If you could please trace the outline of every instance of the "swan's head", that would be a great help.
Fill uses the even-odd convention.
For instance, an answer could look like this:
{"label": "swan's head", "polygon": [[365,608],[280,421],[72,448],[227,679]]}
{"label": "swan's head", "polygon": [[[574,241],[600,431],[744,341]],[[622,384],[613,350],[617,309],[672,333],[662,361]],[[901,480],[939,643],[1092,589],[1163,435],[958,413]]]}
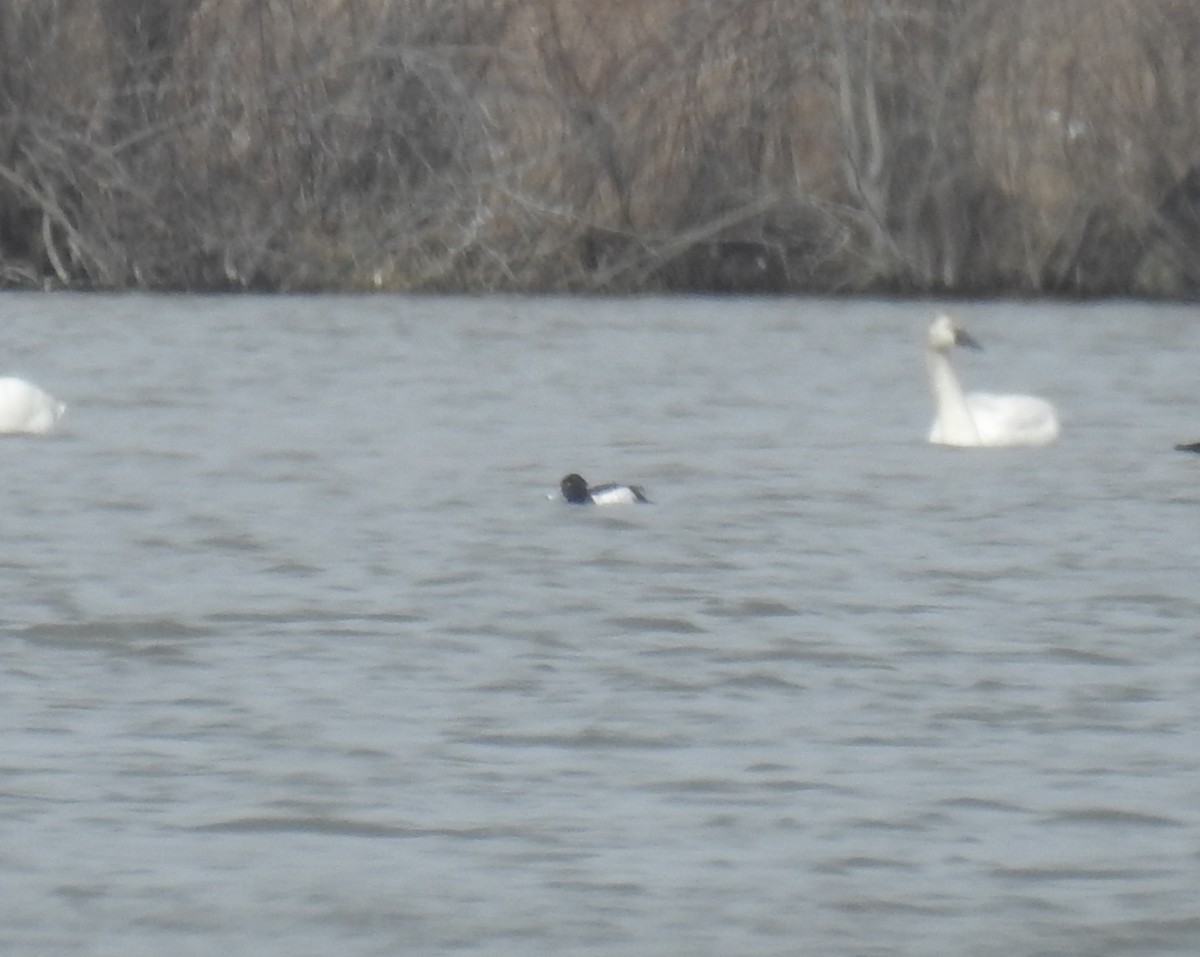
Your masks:
{"label": "swan's head", "polygon": [[975,349],[983,348],[968,332],[956,324],[947,313],[939,313],[929,328],[927,334],[927,345],[930,350],[940,352],[947,352],[955,346],[962,346]]}

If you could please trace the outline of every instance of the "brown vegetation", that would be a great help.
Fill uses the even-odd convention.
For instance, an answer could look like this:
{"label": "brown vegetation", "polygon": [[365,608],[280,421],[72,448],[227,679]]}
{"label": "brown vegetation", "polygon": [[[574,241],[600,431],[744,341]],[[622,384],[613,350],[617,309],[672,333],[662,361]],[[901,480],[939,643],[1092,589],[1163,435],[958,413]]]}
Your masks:
{"label": "brown vegetation", "polygon": [[75,288],[898,292],[1194,295],[1200,285],[1200,9],[1190,0],[494,0],[6,0],[0,4],[0,284]]}

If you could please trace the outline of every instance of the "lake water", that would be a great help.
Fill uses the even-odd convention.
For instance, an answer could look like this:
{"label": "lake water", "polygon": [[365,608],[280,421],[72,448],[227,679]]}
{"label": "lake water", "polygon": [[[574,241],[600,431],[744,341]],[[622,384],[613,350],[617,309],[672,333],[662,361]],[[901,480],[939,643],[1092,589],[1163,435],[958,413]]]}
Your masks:
{"label": "lake water", "polygon": [[[1134,305],[964,304],[956,310],[987,350],[955,357],[966,385],[1035,392],[1055,401],[1065,422],[1059,443],[1041,450],[945,450],[924,443],[931,415],[919,344],[932,304],[861,301],[3,296],[4,364],[69,402],[61,436],[0,441],[6,500],[1,566],[0,953],[128,956],[472,954],[481,957],[815,955],[1194,955],[1200,947],[1200,462],[1171,446],[1200,438],[1200,308]],[[555,498],[560,476],[643,483],[653,506],[573,509]]]}

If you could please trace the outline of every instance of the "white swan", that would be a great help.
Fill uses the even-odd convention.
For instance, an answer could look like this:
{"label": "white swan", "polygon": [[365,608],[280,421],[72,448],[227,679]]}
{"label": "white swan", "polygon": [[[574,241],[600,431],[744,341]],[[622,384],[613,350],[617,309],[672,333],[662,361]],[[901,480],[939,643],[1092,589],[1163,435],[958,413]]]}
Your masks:
{"label": "white swan", "polygon": [[66,410],[66,405],[30,382],[16,377],[0,377],[0,434],[46,434],[52,432]]}
{"label": "white swan", "polygon": [[978,349],[980,345],[945,313],[938,315],[927,331],[926,358],[934,395],[936,414],[928,439],[930,443],[963,447],[1039,446],[1055,441],[1059,433],[1058,417],[1053,405],[1039,397],[1023,395],[964,394],[949,360],[949,352],[956,344]]}

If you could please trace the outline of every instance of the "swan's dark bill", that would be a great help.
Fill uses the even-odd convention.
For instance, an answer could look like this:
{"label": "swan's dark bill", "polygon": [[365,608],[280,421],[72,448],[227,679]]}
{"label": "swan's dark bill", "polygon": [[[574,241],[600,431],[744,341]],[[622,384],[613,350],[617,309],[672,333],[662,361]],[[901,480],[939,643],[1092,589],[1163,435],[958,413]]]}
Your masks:
{"label": "swan's dark bill", "polygon": [[954,343],[956,346],[965,347],[980,351],[984,350],[982,344],[968,332],[960,326],[955,326]]}

